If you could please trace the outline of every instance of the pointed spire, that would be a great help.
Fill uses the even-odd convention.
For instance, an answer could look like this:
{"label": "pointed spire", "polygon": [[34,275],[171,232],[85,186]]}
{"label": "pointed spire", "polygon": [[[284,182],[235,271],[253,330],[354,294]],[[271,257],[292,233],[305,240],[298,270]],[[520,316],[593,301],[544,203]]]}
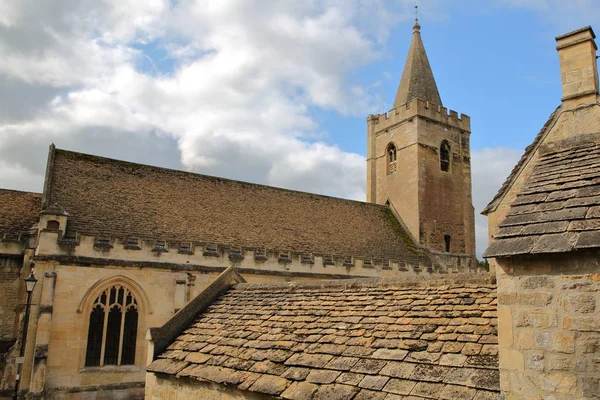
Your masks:
{"label": "pointed spire", "polygon": [[400,82],[394,104],[394,109],[417,98],[437,104],[442,105],[441,99],[436,84],[420,34],[420,26],[417,18],[415,18],[415,23],[413,27],[413,36]]}

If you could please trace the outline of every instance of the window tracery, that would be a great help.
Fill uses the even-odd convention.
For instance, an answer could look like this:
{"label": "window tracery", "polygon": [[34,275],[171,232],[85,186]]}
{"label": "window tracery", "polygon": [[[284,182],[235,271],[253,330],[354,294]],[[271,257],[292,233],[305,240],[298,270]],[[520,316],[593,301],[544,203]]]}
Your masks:
{"label": "window tracery", "polygon": [[135,352],[139,313],[137,300],[131,291],[123,285],[117,284],[107,288],[100,293],[92,305],[90,313],[85,362],[85,367],[109,365],[131,365],[135,363]]}

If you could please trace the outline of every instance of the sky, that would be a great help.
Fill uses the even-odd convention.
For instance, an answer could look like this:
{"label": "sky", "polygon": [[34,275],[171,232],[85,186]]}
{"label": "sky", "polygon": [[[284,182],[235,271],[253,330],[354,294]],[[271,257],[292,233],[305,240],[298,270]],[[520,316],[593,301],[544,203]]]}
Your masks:
{"label": "sky", "polygon": [[[49,146],[171,168],[364,201],[366,180],[366,116],[391,109],[411,38],[414,19],[413,0],[0,0],[0,188],[41,192]],[[600,30],[600,1],[592,0],[422,0],[418,3],[421,32],[444,106],[471,116],[472,174],[478,256],[487,246],[487,219],[479,215],[560,100],[560,75],[554,37],[587,25]]]}

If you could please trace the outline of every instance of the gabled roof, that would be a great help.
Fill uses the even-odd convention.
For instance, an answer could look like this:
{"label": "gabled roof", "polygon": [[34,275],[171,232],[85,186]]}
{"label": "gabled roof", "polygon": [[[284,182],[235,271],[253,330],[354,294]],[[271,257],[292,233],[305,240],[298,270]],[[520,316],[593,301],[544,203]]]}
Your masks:
{"label": "gabled roof", "polygon": [[402,105],[408,103],[416,98],[431,102],[441,106],[442,103],[435,80],[420,34],[420,25],[416,21],[413,30],[413,36],[394,103],[394,108],[398,108]]}
{"label": "gabled roof", "polygon": [[381,399],[387,394],[410,396],[406,398],[497,399],[499,395],[499,379],[497,349],[496,287],[462,275],[455,280],[458,284],[447,281],[402,281],[360,280],[265,284],[239,284],[230,289],[204,311],[147,369],[152,372],[169,375],[175,378],[191,379],[233,386],[239,389],[292,399],[301,394],[308,399]]}
{"label": "gabled roof", "polygon": [[493,242],[484,253],[484,257],[502,257],[526,254],[562,253],[577,250],[600,247],[600,134],[586,134],[573,137],[562,141],[540,146],[540,157],[532,173],[523,186],[505,219],[499,225],[499,229]]}
{"label": "gabled roof", "polygon": [[39,214],[41,206],[41,199],[42,195],[38,193],[24,192],[4,189],[0,189],[0,240],[6,233],[13,238],[18,238],[19,234],[29,231],[32,226],[39,221]]}
{"label": "gabled roof", "polygon": [[387,207],[379,205],[277,188],[127,162],[56,149],[53,153],[45,197],[48,204],[58,203],[68,214],[67,234],[109,235],[120,238],[133,236],[146,239],[230,245],[243,247],[343,255],[414,262],[426,261],[420,250]]}
{"label": "gabled roof", "polygon": [[557,119],[560,113],[561,105],[555,109],[529,146],[527,146],[522,156],[518,162],[513,168],[509,175],[504,182],[497,193],[494,197],[481,213],[481,214],[486,215],[490,212],[494,211],[504,196],[510,188],[514,181],[535,152],[535,151],[542,142],[544,138]]}

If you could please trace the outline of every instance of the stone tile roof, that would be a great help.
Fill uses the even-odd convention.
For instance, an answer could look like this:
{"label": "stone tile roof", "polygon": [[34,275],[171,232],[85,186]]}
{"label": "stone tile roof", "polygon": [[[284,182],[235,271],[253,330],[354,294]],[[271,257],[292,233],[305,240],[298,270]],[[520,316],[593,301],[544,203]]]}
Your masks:
{"label": "stone tile roof", "polygon": [[220,297],[185,330],[147,369],[152,372],[213,382],[287,399],[412,399],[431,398],[454,399],[497,399],[499,394],[499,379],[497,349],[496,287],[485,283],[449,284],[445,281],[407,284],[399,281],[351,280],[347,281],[316,281],[304,283],[238,284]]}
{"label": "stone tile roof", "polygon": [[125,238],[129,236],[158,240],[230,245],[277,250],[307,252],[410,261],[425,261],[421,252],[387,207],[378,205],[277,188],[115,160],[62,150],[55,150],[47,199],[48,204],[59,203],[68,214],[67,234],[110,235],[114,237]]}
{"label": "stone tile roof", "polygon": [[484,253],[484,257],[500,257],[524,254],[559,253],[576,250],[600,247],[600,134],[594,135],[582,135],[540,147],[540,157],[530,176],[522,188],[506,217],[499,225],[499,229],[493,242]]}
{"label": "stone tile roof", "polygon": [[561,107],[560,106],[555,109],[529,146],[527,146],[521,158],[513,168],[501,187],[494,197],[481,213],[481,214],[486,215],[488,213],[493,211],[504,196],[522,169],[538,147],[557,119]]}
{"label": "stone tile roof", "polygon": [[10,190],[0,189],[0,239],[5,238],[18,239],[20,234],[28,231],[33,225],[39,221],[39,214],[41,207],[41,199],[42,195],[38,193],[34,193]]}

